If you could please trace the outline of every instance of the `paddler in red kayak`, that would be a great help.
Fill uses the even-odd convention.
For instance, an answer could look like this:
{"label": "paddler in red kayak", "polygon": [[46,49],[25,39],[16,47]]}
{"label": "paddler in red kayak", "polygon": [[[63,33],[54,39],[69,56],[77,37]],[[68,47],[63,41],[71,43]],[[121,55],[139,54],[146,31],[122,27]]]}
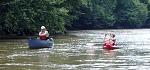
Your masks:
{"label": "paddler in red kayak", "polygon": [[106,49],[111,50],[116,48],[114,47],[112,47],[116,45],[116,43],[115,34],[105,34],[104,43],[103,48]]}
{"label": "paddler in red kayak", "polygon": [[46,26],[41,26],[41,31],[39,33],[40,40],[45,40],[49,39],[49,34],[45,27]]}

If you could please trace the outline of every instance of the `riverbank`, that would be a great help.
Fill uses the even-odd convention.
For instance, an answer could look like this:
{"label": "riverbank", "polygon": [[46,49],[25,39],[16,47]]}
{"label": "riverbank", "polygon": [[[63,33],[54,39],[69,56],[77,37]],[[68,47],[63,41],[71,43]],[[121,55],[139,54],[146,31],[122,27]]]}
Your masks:
{"label": "riverbank", "polygon": [[6,36],[0,36],[0,39],[26,39],[30,37],[31,36],[19,36],[13,35],[10,35]]}
{"label": "riverbank", "polygon": [[[9,39],[29,39],[30,37],[37,38],[38,36],[37,35],[29,36],[23,36],[11,35],[3,35],[1,36],[0,34],[0,40]],[[72,35],[68,35],[67,33],[65,34],[60,34],[52,35],[49,37],[54,38],[59,38],[57,39],[64,37],[65,37],[65,38],[69,36],[70,37]]]}
{"label": "riverbank", "polygon": [[[28,39],[30,37],[37,37],[39,36],[34,36],[36,35],[32,36],[28,36],[22,35],[24,36],[20,36],[13,34],[9,34],[11,35],[0,35],[0,39]],[[58,34],[53,35],[49,36],[55,38],[62,36],[71,36],[67,34],[71,31],[82,31],[80,30],[69,30],[63,34],[58,33]],[[103,31],[108,30],[150,30],[149,28],[140,28],[142,29],[138,28],[140,29],[137,28],[135,29],[93,29],[94,30],[105,30]],[[88,30],[81,30],[84,31],[90,31]],[[104,33],[105,33],[105,32],[104,31]],[[92,29],[91,29],[91,30],[92,30]]]}

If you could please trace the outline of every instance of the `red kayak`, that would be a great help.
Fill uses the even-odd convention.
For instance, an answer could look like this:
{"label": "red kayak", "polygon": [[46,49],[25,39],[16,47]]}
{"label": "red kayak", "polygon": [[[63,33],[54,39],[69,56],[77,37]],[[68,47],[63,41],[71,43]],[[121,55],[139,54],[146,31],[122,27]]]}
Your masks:
{"label": "red kayak", "polygon": [[114,42],[112,40],[108,40],[104,42],[103,49],[111,50],[116,49],[118,49],[118,46],[117,48],[115,43],[114,45]]}

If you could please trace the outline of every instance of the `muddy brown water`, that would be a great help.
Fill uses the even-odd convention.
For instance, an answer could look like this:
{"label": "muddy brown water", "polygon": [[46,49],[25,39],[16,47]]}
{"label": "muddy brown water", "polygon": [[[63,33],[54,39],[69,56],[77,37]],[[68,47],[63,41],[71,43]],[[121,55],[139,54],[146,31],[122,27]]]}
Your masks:
{"label": "muddy brown water", "polygon": [[[55,44],[53,48],[35,49],[28,49],[28,46],[27,39],[16,39],[4,40],[0,40],[0,70],[149,70],[150,68],[150,29],[123,29],[121,30],[87,30],[69,31],[68,35],[63,36],[59,36],[54,39],[55,40]],[[116,35],[117,46],[121,47],[120,49],[112,50],[106,50],[102,49],[102,44],[105,32],[106,33],[115,33]]]}

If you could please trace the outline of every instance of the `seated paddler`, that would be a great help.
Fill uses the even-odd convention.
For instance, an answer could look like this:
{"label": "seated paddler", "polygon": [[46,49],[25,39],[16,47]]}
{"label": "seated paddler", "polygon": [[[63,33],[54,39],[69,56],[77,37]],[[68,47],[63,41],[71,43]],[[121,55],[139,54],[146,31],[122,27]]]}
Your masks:
{"label": "seated paddler", "polygon": [[116,43],[115,34],[105,34],[104,43],[104,45],[110,45],[114,46]]}
{"label": "seated paddler", "polygon": [[45,26],[41,26],[41,31],[39,33],[40,40],[48,40],[49,39],[49,35],[48,31],[47,31]]}

